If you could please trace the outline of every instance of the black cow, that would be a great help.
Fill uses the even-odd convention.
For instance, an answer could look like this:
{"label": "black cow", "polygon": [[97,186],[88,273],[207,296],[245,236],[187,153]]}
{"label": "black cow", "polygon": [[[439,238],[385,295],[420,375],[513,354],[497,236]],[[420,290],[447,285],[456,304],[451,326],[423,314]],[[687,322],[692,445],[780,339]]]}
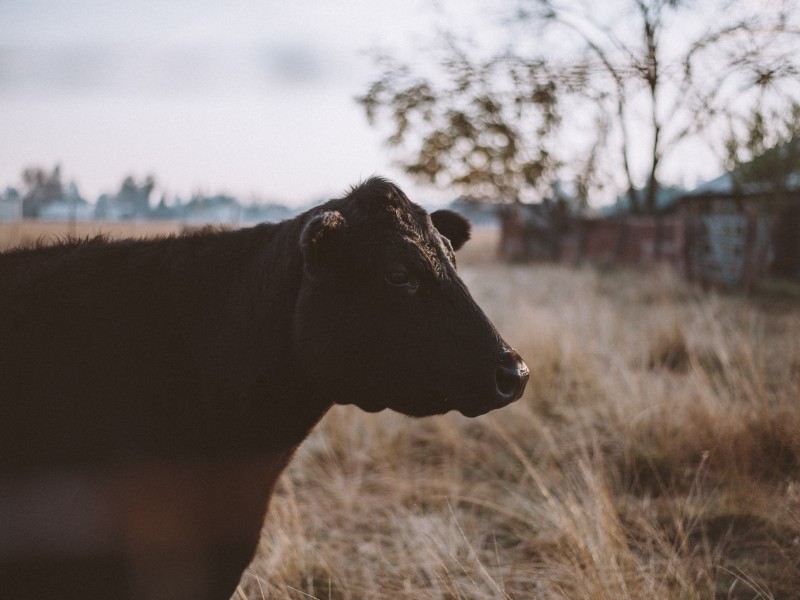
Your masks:
{"label": "black cow", "polygon": [[469,223],[446,209],[429,215],[389,181],[373,177],[347,194],[283,223],[151,240],[110,241],[99,239],[10,251],[0,256],[0,593],[9,597],[228,597],[255,550],[272,487],[299,444],[333,404],[354,404],[370,412],[390,408],[412,416],[438,415],[454,409],[474,417],[520,398],[529,370],[493,327],[456,274],[454,253],[469,237]]}

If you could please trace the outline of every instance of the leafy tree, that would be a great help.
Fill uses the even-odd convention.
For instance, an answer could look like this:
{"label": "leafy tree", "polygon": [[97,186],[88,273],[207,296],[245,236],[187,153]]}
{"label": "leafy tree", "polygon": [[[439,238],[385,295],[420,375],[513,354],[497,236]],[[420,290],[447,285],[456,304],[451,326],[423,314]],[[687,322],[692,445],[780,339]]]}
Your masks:
{"label": "leafy tree", "polygon": [[730,175],[734,189],[746,194],[757,194],[764,202],[763,208],[773,217],[771,239],[773,257],[771,267],[773,273],[780,276],[796,277],[800,272],[800,187],[800,104],[796,104],[787,112],[765,114],[759,110],[743,123],[732,123],[726,143],[727,155],[726,166]]}
{"label": "leafy tree", "polygon": [[732,123],[726,142],[726,166],[733,179],[735,188],[744,189],[750,184],[757,184],[759,189],[777,195],[784,195],[791,189],[800,189],[800,104],[794,104],[788,112],[772,113],[755,112],[737,129]]}
{"label": "leafy tree", "polygon": [[146,216],[149,210],[150,197],[155,186],[155,180],[152,176],[148,175],[139,185],[132,176],[128,176],[124,179],[116,196],[116,202],[123,209],[125,216]]}
{"label": "leafy tree", "polygon": [[23,204],[23,218],[37,218],[43,208],[52,202],[64,196],[64,186],[61,179],[60,166],[56,165],[51,172],[39,167],[28,167],[23,170],[22,177],[24,188],[22,200]]}
{"label": "leafy tree", "polygon": [[[713,142],[719,137],[720,121],[770,106],[775,109],[798,98],[800,47],[796,13],[792,0],[776,0],[768,4],[747,0],[718,0],[706,4],[687,0],[624,0],[599,4],[584,0],[520,0],[512,18],[503,25],[512,43],[485,59],[452,32],[443,33],[436,73],[425,75],[388,56],[378,59],[382,72],[358,99],[372,125],[387,117],[393,128],[387,143],[399,149],[403,169],[427,182],[456,186],[491,199],[540,195],[559,178],[574,181],[577,198],[585,203],[594,191],[606,187],[626,188],[632,210],[654,212],[661,165],[684,142],[705,135]],[[645,189],[643,199],[636,188]]]}
{"label": "leafy tree", "polygon": [[513,64],[504,56],[494,58],[482,64],[477,64],[453,44],[449,55],[442,63],[446,84],[437,86],[432,80],[413,74],[407,66],[384,59],[385,70],[382,75],[359,100],[371,123],[375,123],[381,110],[389,111],[395,129],[387,141],[392,146],[400,146],[418,132],[422,135],[417,147],[403,163],[405,171],[424,180],[452,185],[479,197],[498,198],[518,197],[523,184],[533,188],[546,184],[544,175],[558,167],[547,143],[562,118],[558,111],[556,75],[546,63],[525,65]]}

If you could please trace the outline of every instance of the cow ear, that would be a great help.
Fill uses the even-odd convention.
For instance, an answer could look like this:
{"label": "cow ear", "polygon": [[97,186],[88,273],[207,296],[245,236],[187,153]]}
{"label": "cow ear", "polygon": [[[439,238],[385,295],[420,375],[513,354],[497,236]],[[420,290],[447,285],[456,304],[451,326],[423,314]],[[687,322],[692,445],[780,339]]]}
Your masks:
{"label": "cow ear", "polygon": [[468,220],[461,215],[451,210],[438,210],[430,214],[431,221],[441,235],[449,239],[454,250],[458,250],[470,239],[471,233],[471,226]]}
{"label": "cow ear", "polygon": [[325,262],[326,258],[330,258],[333,252],[332,246],[341,235],[347,224],[342,214],[337,211],[326,211],[313,216],[306,224],[301,232],[300,243],[307,274],[313,274],[319,266]]}

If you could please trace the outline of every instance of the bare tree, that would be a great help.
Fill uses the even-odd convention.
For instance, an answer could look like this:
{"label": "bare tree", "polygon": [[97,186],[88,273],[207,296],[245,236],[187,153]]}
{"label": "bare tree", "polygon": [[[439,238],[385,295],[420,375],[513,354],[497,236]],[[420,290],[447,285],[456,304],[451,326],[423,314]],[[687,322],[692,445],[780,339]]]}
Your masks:
{"label": "bare tree", "polygon": [[[452,32],[446,32],[437,75],[423,76],[384,56],[382,73],[359,99],[371,124],[388,115],[393,127],[388,143],[401,149],[403,168],[425,180],[477,190],[485,197],[517,197],[526,190],[545,190],[556,177],[572,179],[579,199],[585,201],[594,189],[624,185],[633,211],[655,212],[660,166],[685,141],[702,137],[719,151],[724,144],[721,122],[742,119],[768,105],[775,110],[800,98],[800,38],[792,0],[719,0],[708,4],[683,0],[626,0],[599,4],[584,0],[523,0],[504,25],[512,41],[507,49],[481,60]],[[613,176],[621,172],[623,184]]]}

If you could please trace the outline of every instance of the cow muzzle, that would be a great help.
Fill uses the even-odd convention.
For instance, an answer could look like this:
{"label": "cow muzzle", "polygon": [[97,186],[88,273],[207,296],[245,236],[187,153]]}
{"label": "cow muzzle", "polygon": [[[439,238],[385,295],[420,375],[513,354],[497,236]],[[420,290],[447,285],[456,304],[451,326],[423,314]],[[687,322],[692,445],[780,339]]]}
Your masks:
{"label": "cow muzzle", "polygon": [[515,351],[510,351],[505,353],[501,359],[501,364],[495,369],[495,398],[498,407],[507,405],[517,400],[523,395],[529,376],[529,369],[525,363]]}

